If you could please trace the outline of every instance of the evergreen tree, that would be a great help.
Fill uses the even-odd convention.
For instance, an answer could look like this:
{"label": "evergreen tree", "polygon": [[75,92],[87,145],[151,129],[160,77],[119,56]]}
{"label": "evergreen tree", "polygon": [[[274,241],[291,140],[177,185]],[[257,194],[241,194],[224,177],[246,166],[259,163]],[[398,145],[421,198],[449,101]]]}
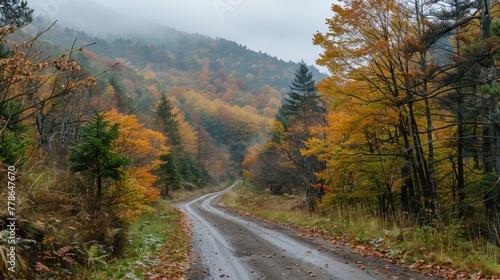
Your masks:
{"label": "evergreen tree", "polygon": [[72,172],[81,172],[97,182],[97,199],[101,198],[102,194],[103,179],[111,179],[119,181],[124,179],[125,174],[122,168],[130,163],[129,159],[112,151],[113,143],[118,137],[118,125],[111,125],[109,121],[105,121],[104,114],[97,112],[95,116],[90,124],[81,128],[82,143],[71,147],[69,151],[69,159]]}
{"label": "evergreen tree", "polygon": [[174,150],[181,149],[182,142],[180,136],[179,128],[179,124],[176,119],[176,114],[173,113],[173,107],[171,106],[169,100],[164,93],[161,97],[160,101],[155,112],[156,119],[160,126],[162,132],[165,133],[168,138],[169,143],[166,143],[170,146],[173,146]]}
{"label": "evergreen tree", "polygon": [[173,108],[165,94],[163,94],[155,112],[156,120],[160,126],[160,130],[167,136],[167,146],[171,147],[170,153],[161,156],[160,158],[164,163],[160,165],[158,172],[159,180],[165,195],[169,195],[170,190],[176,190],[181,188],[183,179],[182,174],[183,165],[181,161],[183,151],[179,128],[179,124],[176,119],[176,114],[173,113]]}
{"label": "evergreen tree", "polygon": [[301,62],[290,87],[290,91],[287,98],[285,98],[284,103],[279,109],[273,131],[273,139],[268,147],[269,159],[280,162],[278,165],[266,164],[271,168],[277,168],[276,172],[280,173],[279,177],[289,178],[292,176],[297,179],[292,182],[280,180],[279,184],[273,176],[269,176],[269,185],[278,187],[277,190],[284,189],[292,189],[289,184],[300,185],[305,190],[308,204],[311,211],[315,211],[315,206],[316,198],[322,196],[310,185],[318,183],[315,174],[323,170],[325,166],[324,162],[319,161],[315,156],[304,157],[300,151],[306,148],[304,142],[311,137],[311,128],[317,126],[321,127],[325,125],[325,107],[317,91],[312,73],[304,62]]}
{"label": "evergreen tree", "polygon": [[201,167],[197,165],[193,157],[185,152],[183,146],[180,134],[179,123],[176,118],[176,114],[173,113],[173,109],[166,95],[162,95],[155,112],[154,112],[161,131],[167,136],[168,140],[167,145],[171,147],[170,154],[164,155],[162,159],[165,163],[160,168],[159,174],[161,184],[165,186],[166,195],[168,195],[169,190],[175,190],[181,188],[183,180],[200,186],[206,182],[206,176]]}
{"label": "evergreen tree", "polygon": [[27,135],[28,130],[26,126],[22,124],[22,118],[19,112],[23,109],[22,103],[14,101],[10,101],[3,103],[0,102],[0,120],[10,120],[0,126],[0,162],[8,162],[10,165],[22,159],[27,147],[29,143]]}
{"label": "evergreen tree", "polygon": [[21,27],[31,23],[32,19],[33,19],[32,15],[34,10],[28,7],[27,1],[11,0],[0,0],[0,26],[15,25]]}
{"label": "evergreen tree", "polygon": [[110,86],[111,85],[112,86],[115,92],[115,97],[117,101],[117,108],[120,113],[125,113],[129,114],[133,111],[131,107],[132,101],[131,99],[127,97],[127,90],[120,79],[115,75],[109,79]]}
{"label": "evergreen tree", "polygon": [[174,154],[170,153],[169,154],[160,156],[160,160],[165,163],[161,164],[157,173],[161,187],[164,191],[164,196],[169,196],[170,190],[179,190],[182,186],[182,178],[181,173],[178,165],[177,158]]}
{"label": "evergreen tree", "polygon": [[297,116],[306,122],[307,125],[313,125],[319,120],[323,119],[325,108],[321,101],[317,91],[314,78],[312,73],[303,61],[299,65],[299,69],[296,71],[295,76],[291,84],[289,93],[278,113],[277,120],[281,122],[284,126],[286,128],[291,117]]}

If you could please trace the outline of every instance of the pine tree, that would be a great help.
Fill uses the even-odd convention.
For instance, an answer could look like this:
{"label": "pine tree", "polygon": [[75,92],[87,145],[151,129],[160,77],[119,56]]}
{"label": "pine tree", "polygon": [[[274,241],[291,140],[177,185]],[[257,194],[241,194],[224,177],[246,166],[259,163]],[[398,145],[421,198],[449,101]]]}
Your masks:
{"label": "pine tree", "polygon": [[285,98],[284,103],[279,110],[277,118],[284,126],[286,128],[291,117],[296,116],[304,121],[308,125],[317,124],[318,121],[323,119],[324,107],[317,92],[314,78],[312,73],[304,62],[302,61],[299,66],[298,70],[296,71],[294,79],[291,83],[290,90],[288,94],[288,98]]}
{"label": "pine tree", "polygon": [[160,101],[155,112],[156,119],[160,126],[162,132],[165,133],[169,140],[169,145],[173,147],[175,151],[181,148],[182,141],[181,141],[179,129],[179,124],[176,118],[176,114],[173,113],[173,107],[171,106],[169,100],[164,93],[161,97]]}
{"label": "pine tree", "polygon": [[27,1],[11,0],[0,0],[0,26],[15,25],[21,27],[30,23],[33,19],[32,15],[34,10],[28,7]]}
{"label": "pine tree", "polygon": [[119,124],[111,125],[109,121],[105,121],[104,114],[97,112],[95,116],[90,124],[81,128],[82,143],[71,147],[69,151],[69,159],[72,172],[81,172],[97,182],[97,192],[96,196],[99,200],[102,195],[103,179],[109,179],[119,181],[124,179],[125,174],[122,168],[130,163],[130,159],[123,156],[112,151],[112,147],[114,142],[119,136],[118,132]]}
{"label": "pine tree", "polygon": [[0,162],[7,162],[12,164],[18,161],[22,160],[29,142],[28,140],[27,133],[28,129],[22,122],[22,118],[20,112],[23,108],[22,103],[14,101],[9,101],[2,104],[0,101],[0,119],[8,120],[2,125],[0,125]]}
{"label": "pine tree", "polygon": [[169,196],[170,190],[179,190],[182,186],[182,176],[179,169],[176,156],[171,153],[164,155],[160,156],[160,160],[165,163],[161,164],[157,173],[160,179],[159,180],[161,187],[164,191],[164,196]]}
{"label": "pine tree", "polygon": [[278,189],[286,188],[285,184],[298,184],[305,190],[309,207],[311,211],[315,211],[316,198],[320,195],[311,185],[318,183],[315,173],[322,171],[324,168],[324,163],[320,161],[314,156],[304,157],[300,151],[306,148],[304,142],[311,137],[311,129],[314,127],[322,127],[326,124],[325,117],[325,106],[318,93],[312,73],[304,62],[301,62],[290,87],[290,91],[287,98],[285,98],[284,103],[279,109],[273,129],[273,139],[268,147],[268,151],[277,156],[281,162],[277,172],[281,173],[280,176],[288,177],[293,176],[296,178],[295,182],[283,182],[276,184],[270,176],[269,180],[271,185],[279,186]]}

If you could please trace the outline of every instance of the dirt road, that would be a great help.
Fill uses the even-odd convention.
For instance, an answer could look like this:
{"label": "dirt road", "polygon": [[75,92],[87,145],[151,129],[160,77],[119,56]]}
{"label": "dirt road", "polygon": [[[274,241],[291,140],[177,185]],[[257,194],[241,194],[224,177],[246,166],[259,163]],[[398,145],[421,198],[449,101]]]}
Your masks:
{"label": "dirt road", "polygon": [[248,216],[241,216],[216,205],[219,198],[225,191],[209,194],[178,206],[188,215],[192,224],[194,255],[195,262],[188,274],[189,279],[269,279],[339,279],[343,280],[354,279],[440,279],[414,272],[389,263],[390,262],[369,256],[360,256],[352,247],[335,245],[321,238],[308,238],[300,237],[301,232],[282,225],[278,225],[261,221]]}

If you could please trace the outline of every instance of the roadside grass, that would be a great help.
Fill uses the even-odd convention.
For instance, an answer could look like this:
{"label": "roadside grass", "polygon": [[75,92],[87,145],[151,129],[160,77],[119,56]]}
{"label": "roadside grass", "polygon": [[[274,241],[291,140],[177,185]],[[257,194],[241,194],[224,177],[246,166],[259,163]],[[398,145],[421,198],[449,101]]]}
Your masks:
{"label": "roadside grass", "polygon": [[174,204],[217,191],[225,189],[231,182],[228,181],[216,187],[188,190],[180,190],[173,193],[171,199],[160,199],[149,206],[154,210],[149,213],[145,213],[131,224],[128,231],[129,240],[125,254],[120,259],[108,260],[105,255],[100,255],[97,249],[89,247],[86,253],[91,258],[88,268],[76,268],[78,279],[153,279],[184,279],[184,275],[189,265],[190,234],[182,213],[174,208]]}
{"label": "roadside grass", "polygon": [[351,205],[342,207],[320,205],[318,213],[311,214],[304,206],[303,199],[293,195],[273,196],[269,193],[241,184],[236,188],[222,197],[221,202],[227,206],[265,219],[298,227],[306,234],[327,236],[338,242],[342,242],[355,246],[361,245],[373,255],[399,262],[416,270],[425,270],[452,279],[487,279],[500,279],[500,249],[495,246],[486,245],[486,241],[478,236],[469,238],[465,227],[459,224],[416,227],[402,216],[391,219],[381,219],[363,207]]}
{"label": "roadside grass", "polygon": [[92,264],[89,268],[78,271],[79,279],[182,279],[183,275],[189,264],[188,254],[189,250],[189,234],[186,234],[186,227],[184,224],[181,213],[175,209],[169,201],[164,200],[160,200],[150,205],[154,210],[153,212],[144,214],[137,220],[132,223],[129,229],[129,242],[126,253],[120,260],[108,261],[96,255],[95,258],[100,260]]}

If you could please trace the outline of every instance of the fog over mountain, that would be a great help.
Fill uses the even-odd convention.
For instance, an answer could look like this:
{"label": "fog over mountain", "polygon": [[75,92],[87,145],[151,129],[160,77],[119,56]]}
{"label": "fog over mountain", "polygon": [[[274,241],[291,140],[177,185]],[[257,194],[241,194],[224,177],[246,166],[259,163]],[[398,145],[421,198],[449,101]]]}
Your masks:
{"label": "fog over mountain", "polygon": [[[308,65],[314,65],[322,50],[311,43],[315,31],[326,29],[325,18],[331,16],[330,3],[321,1],[310,3],[295,0],[291,1],[277,0],[271,3],[260,1],[206,1],[197,0],[191,1],[165,0],[127,1],[63,0],[28,0],[29,5],[35,9],[35,14],[54,20],[58,20],[59,24],[87,32],[105,38],[110,36],[117,37],[140,36],[144,39],[164,40],[167,29],[200,34],[216,38],[225,38],[246,46],[250,49],[263,52],[283,60],[298,62],[303,59]],[[172,38],[176,32],[169,32],[168,37]],[[315,66],[326,73],[326,69]]]}
{"label": "fog over mountain", "polygon": [[41,17],[52,21],[56,21],[58,25],[84,31],[92,35],[105,38],[112,37],[129,37],[160,38],[162,34],[161,31],[171,29],[160,24],[147,21],[132,17],[128,17],[110,8],[103,6],[92,0],[73,0],[70,4],[54,6],[45,6],[37,1],[29,1],[30,5],[34,8],[36,17]]}

